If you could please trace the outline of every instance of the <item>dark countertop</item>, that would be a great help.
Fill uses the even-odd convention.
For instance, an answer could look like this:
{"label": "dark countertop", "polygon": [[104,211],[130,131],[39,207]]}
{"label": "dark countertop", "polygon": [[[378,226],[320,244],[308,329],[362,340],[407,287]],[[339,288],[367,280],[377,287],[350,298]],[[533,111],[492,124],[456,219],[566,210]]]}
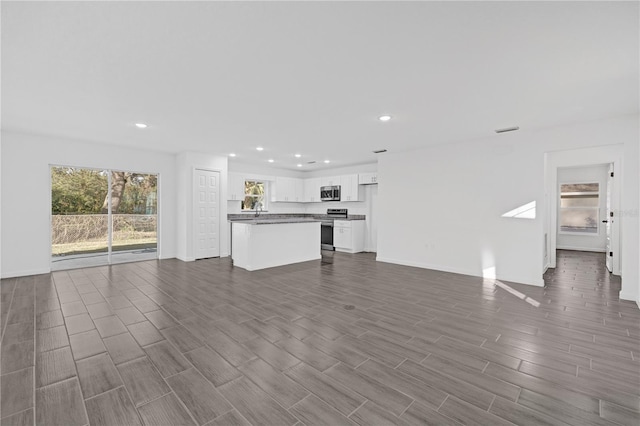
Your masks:
{"label": "dark countertop", "polygon": [[230,219],[228,220],[234,223],[257,225],[280,224],[305,223],[317,223],[321,221],[320,219],[309,218],[305,217],[276,218],[270,218],[264,217],[258,216],[260,217],[255,217],[236,219]]}
{"label": "dark countertop", "polygon": [[[227,220],[233,222],[248,222],[252,221],[261,223],[259,224],[278,223],[314,222],[330,219],[329,215],[323,214],[308,214],[304,213],[282,214],[261,213],[257,218],[254,213],[247,213],[245,214],[227,214]],[[332,218],[336,220],[366,220],[366,215],[350,215],[346,218]]]}

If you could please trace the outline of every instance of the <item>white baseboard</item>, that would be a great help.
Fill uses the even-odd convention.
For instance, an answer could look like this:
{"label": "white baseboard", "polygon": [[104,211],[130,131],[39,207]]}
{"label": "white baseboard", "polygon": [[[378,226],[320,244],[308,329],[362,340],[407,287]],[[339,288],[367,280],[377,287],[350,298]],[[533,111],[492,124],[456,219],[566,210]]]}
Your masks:
{"label": "white baseboard", "polygon": [[559,250],[583,251],[592,252],[606,253],[606,249],[591,248],[587,247],[567,246],[563,246],[557,245],[556,249]]}
{"label": "white baseboard", "polygon": [[[394,259],[377,256],[376,261],[414,267],[458,274],[484,278],[475,271],[453,268],[447,266],[435,265],[426,263]],[[540,287],[544,287],[544,281],[542,276],[536,278],[526,277],[520,277],[507,276],[499,273],[495,280],[511,282]]]}
{"label": "white baseboard", "polygon": [[197,260],[193,257],[185,257],[177,255],[177,256],[174,257],[184,262],[191,262]]}
{"label": "white baseboard", "polygon": [[50,273],[51,271],[50,267],[46,268],[32,269],[29,270],[2,272],[2,278],[11,278],[28,276],[46,274]]}
{"label": "white baseboard", "polygon": [[640,299],[637,295],[633,294],[625,293],[624,290],[621,290],[619,294],[619,298],[622,300],[633,301],[637,303],[640,307]]}

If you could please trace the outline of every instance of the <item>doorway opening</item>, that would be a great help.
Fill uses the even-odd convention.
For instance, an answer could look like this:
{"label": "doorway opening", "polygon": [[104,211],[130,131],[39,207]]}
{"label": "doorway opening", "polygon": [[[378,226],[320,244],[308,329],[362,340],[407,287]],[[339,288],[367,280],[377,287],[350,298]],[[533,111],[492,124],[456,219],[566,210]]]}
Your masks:
{"label": "doorway opening", "polygon": [[104,170],[67,166],[51,166],[51,270],[60,270],[105,265],[143,260],[157,259],[158,239],[158,174],[115,170]]}
{"label": "doorway opening", "polygon": [[610,272],[614,272],[613,260],[615,255],[612,245],[616,239],[614,233],[617,225],[614,218],[613,181],[614,172],[612,163],[583,166],[561,167],[557,168],[556,215],[556,249],[577,252],[589,252],[602,254],[593,258],[603,259],[603,266]]}

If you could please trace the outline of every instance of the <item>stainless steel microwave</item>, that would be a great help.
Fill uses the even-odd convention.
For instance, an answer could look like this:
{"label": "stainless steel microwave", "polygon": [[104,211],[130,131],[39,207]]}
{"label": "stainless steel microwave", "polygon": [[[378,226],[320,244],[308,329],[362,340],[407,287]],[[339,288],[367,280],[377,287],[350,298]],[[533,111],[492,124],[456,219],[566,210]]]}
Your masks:
{"label": "stainless steel microwave", "polygon": [[337,186],[324,186],[320,188],[320,197],[321,201],[340,201],[340,186],[336,185]]}

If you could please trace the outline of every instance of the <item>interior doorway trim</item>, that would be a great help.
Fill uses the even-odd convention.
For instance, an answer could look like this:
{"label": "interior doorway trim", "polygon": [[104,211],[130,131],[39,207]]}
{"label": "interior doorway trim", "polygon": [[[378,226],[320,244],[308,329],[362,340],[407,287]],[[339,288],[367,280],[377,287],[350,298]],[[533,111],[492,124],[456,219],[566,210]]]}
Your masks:
{"label": "interior doorway trim", "polygon": [[[547,235],[546,258],[543,264],[543,269],[556,267],[557,233],[557,216],[559,195],[558,190],[558,168],[575,167],[609,164],[613,164],[616,178],[612,193],[612,211],[620,213],[623,169],[622,154],[623,144],[617,144],[590,148],[551,152],[545,153],[546,163],[546,174],[545,197],[548,201],[546,212],[547,218],[544,231]],[[618,225],[614,229],[614,242],[611,249],[614,253],[613,271],[614,275],[622,275],[620,231],[620,219],[618,216]]]}

